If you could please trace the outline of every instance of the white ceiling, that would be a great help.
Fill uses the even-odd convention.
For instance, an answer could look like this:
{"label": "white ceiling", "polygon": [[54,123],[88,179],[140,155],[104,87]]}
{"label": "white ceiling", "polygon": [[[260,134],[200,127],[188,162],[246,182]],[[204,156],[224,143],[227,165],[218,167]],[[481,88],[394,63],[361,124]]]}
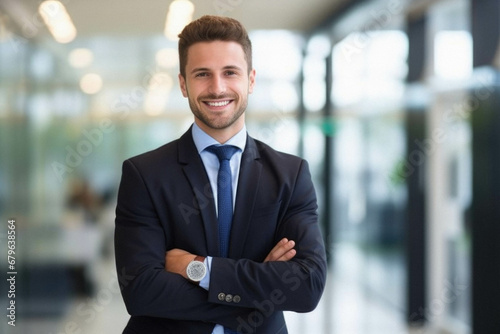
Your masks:
{"label": "white ceiling", "polygon": [[[192,0],[195,6],[194,19],[206,14],[230,16],[240,20],[249,30],[262,29],[285,29],[305,32],[312,29],[322,22],[339,9],[341,5],[352,0]],[[87,37],[99,35],[150,35],[162,33],[169,4],[172,0],[144,0],[140,1],[114,0],[62,0],[74,22],[80,37]],[[31,23],[39,26],[38,19],[36,15],[40,0],[0,0],[0,4],[4,12],[12,22],[16,22],[18,27]],[[45,27],[39,27],[37,34],[47,34]]]}

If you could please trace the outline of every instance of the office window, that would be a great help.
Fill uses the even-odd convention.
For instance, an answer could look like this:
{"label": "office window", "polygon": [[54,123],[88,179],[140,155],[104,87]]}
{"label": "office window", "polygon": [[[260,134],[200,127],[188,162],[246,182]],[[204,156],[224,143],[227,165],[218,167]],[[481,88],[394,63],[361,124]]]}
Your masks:
{"label": "office window", "polygon": [[408,39],[405,33],[397,28],[352,32],[333,46],[332,73],[333,80],[331,94],[336,124],[333,152],[334,167],[332,172],[334,176],[333,217],[335,270],[342,279],[356,282],[372,296],[371,302],[376,308],[367,308],[358,316],[364,320],[360,323],[351,323],[344,332],[369,332],[376,322],[372,317],[374,312],[391,310],[392,320],[378,319],[377,328],[386,328],[386,332],[397,331],[404,321],[402,311],[405,306],[405,291],[404,212],[406,197],[404,182],[398,182],[391,177],[405,153],[404,112],[405,79],[407,74]]}

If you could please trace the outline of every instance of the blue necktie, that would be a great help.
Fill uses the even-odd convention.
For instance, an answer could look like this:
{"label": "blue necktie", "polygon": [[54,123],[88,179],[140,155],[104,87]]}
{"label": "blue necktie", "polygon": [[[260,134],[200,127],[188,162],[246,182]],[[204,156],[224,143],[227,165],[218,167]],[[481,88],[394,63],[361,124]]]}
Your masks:
{"label": "blue necktie", "polygon": [[219,245],[220,257],[228,257],[229,239],[233,214],[232,195],[232,182],[231,171],[229,161],[234,153],[239,149],[237,147],[228,145],[211,145],[206,150],[214,154],[218,157],[220,164],[217,179],[217,197],[218,219]]}
{"label": "blue necktie", "polygon": [[[231,227],[233,211],[232,198],[232,179],[230,165],[230,160],[232,156],[238,149],[236,146],[224,145],[220,146],[216,145],[211,145],[206,150],[216,155],[219,160],[220,164],[217,179],[217,190],[218,220],[219,246],[220,256],[224,257],[228,256],[229,239]],[[227,334],[238,334],[228,328],[224,328],[224,333]]]}

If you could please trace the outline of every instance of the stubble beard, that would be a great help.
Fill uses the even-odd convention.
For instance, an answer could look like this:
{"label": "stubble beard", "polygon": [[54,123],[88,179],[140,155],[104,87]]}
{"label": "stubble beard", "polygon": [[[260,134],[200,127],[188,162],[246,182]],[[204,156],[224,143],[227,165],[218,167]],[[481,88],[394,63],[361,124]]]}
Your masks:
{"label": "stubble beard", "polygon": [[[248,104],[248,99],[246,98],[242,100],[242,103],[238,109],[233,114],[228,117],[211,117],[206,113],[203,112],[193,100],[190,98],[188,99],[190,108],[195,117],[208,127],[214,129],[218,130],[227,128],[234,124],[238,119],[242,116],[246,109]],[[223,96],[219,97],[212,96],[208,99],[224,99],[229,97]],[[200,100],[207,99],[206,97],[202,97],[197,100],[201,106],[204,103]],[[229,98],[234,101],[231,103],[235,103],[238,101],[237,98],[231,97]]]}

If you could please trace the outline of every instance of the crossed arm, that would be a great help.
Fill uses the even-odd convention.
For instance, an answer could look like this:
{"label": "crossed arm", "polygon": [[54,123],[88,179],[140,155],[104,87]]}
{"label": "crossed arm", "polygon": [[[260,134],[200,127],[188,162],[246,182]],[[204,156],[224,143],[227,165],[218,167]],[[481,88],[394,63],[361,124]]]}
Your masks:
{"label": "crossed arm", "polygon": [[[139,170],[130,160],[124,164],[118,200],[115,234],[116,263],[123,296],[128,312],[133,316],[145,316],[184,321],[216,323],[228,327],[236,327],[238,317],[247,317],[255,308],[255,303],[268,299],[277,291],[284,293],[279,304],[274,305],[276,310],[290,310],[300,312],[307,312],[314,308],[322,293],[326,275],[326,260],[316,214],[316,202],[310,177],[306,170],[298,174],[294,192],[286,202],[286,210],[273,234],[282,239],[269,251],[262,264],[246,258],[240,260],[213,258],[211,269],[209,292],[192,284],[186,279],[185,268],[196,256],[180,249],[172,249],[165,253],[171,243],[165,237],[172,235],[172,231],[166,234],[165,227],[158,217],[170,217],[164,205],[155,205],[155,199],[162,197],[151,193]],[[238,292],[242,300],[236,305],[217,299],[220,291]]]}
{"label": "crossed arm", "polygon": [[[186,270],[188,264],[197,256],[181,249],[173,249],[166,252],[165,259],[165,270],[171,272],[179,274],[187,279]],[[293,258],[296,254],[296,250],[294,249],[295,243],[293,240],[289,240],[286,238],[282,238],[270,252],[264,260],[263,262],[276,261],[287,261]]]}

